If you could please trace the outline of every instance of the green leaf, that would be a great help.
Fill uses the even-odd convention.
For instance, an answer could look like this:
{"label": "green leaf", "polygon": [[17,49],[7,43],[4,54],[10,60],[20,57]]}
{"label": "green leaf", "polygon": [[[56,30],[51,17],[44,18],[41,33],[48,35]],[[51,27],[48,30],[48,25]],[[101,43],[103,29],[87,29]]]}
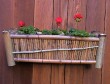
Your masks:
{"label": "green leaf", "polygon": [[53,33],[49,30],[45,30],[47,29],[43,30],[42,29],[42,34],[47,35],[51,35]]}
{"label": "green leaf", "polygon": [[21,28],[18,32],[18,33],[23,34],[35,34],[36,32],[36,31],[33,26],[24,26],[26,27],[21,27]]}

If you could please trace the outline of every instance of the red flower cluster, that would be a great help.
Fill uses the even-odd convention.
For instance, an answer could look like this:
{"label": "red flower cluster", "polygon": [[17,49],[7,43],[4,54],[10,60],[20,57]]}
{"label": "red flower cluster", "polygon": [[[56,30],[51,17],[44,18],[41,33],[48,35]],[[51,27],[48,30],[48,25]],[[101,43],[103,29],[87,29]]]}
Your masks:
{"label": "red flower cluster", "polygon": [[62,18],[61,17],[57,17],[56,20],[57,25],[60,26],[62,22]]}
{"label": "red flower cluster", "polygon": [[25,23],[23,21],[19,21],[18,25],[21,27],[25,26]]}
{"label": "red flower cluster", "polygon": [[82,16],[80,13],[78,13],[74,15],[74,20],[75,18],[76,22],[80,22],[83,17]]}

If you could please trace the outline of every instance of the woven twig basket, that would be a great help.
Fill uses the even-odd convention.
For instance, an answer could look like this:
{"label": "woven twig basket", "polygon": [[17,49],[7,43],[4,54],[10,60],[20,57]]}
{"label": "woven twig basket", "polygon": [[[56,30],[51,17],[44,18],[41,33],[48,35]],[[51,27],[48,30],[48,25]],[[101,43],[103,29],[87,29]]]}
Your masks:
{"label": "woven twig basket", "polygon": [[[69,36],[51,35],[11,35],[7,32],[5,30],[4,35],[4,39],[6,40],[5,45],[8,43],[8,45],[12,45],[8,47],[6,46],[6,49],[10,50],[6,52],[9,54],[11,52],[13,56],[11,57],[14,57],[14,61],[21,62],[31,62],[48,63],[78,63],[87,64],[96,63],[96,58],[99,46],[100,40],[101,39],[94,37],[87,37],[89,38],[81,37],[73,37]],[[8,48],[12,48],[11,50]],[[12,42],[9,42],[10,41]]]}

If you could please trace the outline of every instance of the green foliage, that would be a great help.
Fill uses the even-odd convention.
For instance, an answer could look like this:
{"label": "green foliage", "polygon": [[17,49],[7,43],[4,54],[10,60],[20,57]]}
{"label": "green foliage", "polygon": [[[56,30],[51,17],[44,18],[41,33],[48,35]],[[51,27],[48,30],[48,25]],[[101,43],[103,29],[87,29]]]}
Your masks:
{"label": "green foliage", "polygon": [[69,34],[70,34],[76,31],[76,29],[72,28],[69,30]]}
{"label": "green foliage", "polygon": [[49,30],[44,29],[43,31],[42,29],[42,34],[47,35],[51,35],[53,33]]}
{"label": "green foliage", "polygon": [[36,31],[33,26],[24,26],[26,27],[21,27],[18,32],[18,33],[23,34],[35,34],[36,32]]}
{"label": "green foliage", "polygon": [[[95,35],[91,33],[89,33],[83,30],[79,30],[77,29],[71,28],[69,31],[61,29],[57,29],[47,30],[46,29],[42,30],[42,34],[45,35],[68,35],[72,36],[85,37],[95,37]],[[34,28],[33,26],[23,26],[25,27],[21,27],[18,31],[19,34],[35,34],[40,31],[38,28]]]}
{"label": "green foliage", "polygon": [[61,30],[64,34],[65,35],[69,35],[69,32],[66,30],[60,29],[60,32]]}
{"label": "green foliage", "polygon": [[74,29],[70,29],[69,32],[70,35],[73,36],[85,37],[89,37],[91,35],[89,33],[83,30]]}
{"label": "green foliage", "polygon": [[57,29],[53,29],[52,31],[52,35],[59,35],[63,32]]}

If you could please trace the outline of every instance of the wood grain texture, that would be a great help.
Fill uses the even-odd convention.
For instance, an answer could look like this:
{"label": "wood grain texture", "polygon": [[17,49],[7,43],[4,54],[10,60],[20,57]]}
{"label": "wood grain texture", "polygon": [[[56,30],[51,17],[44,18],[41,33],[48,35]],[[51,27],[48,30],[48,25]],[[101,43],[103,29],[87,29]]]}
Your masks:
{"label": "wood grain texture", "polygon": [[[91,31],[95,30],[97,31],[104,32],[107,34],[106,47],[103,67],[101,70],[97,69],[95,69],[95,65],[68,65],[40,64],[21,63],[17,63],[17,64],[14,68],[12,67],[7,67],[7,65],[5,53],[3,40],[2,36],[2,32],[5,28],[5,30],[12,28],[10,27],[18,27],[18,21],[21,20],[25,21],[26,25],[34,25],[34,26],[42,29],[46,28],[47,29],[51,29],[52,27],[56,27],[55,19],[57,16],[61,16],[63,18],[63,22],[61,26],[63,28],[75,27],[76,29],[76,24],[74,21],[73,16],[76,12],[75,8],[78,3],[78,0],[0,0],[0,50],[0,84],[109,84],[110,82],[109,80],[110,76],[110,63],[109,58],[110,60],[109,54],[110,56],[109,49],[110,42],[109,38],[110,32],[109,34],[110,22],[110,17],[109,19],[110,12],[109,7],[110,9],[110,1],[108,0],[79,0],[81,5],[80,9],[79,7],[79,12],[83,15],[83,19],[80,24],[79,22],[78,29],[85,29],[85,27],[87,31]],[[105,7],[105,3],[106,1],[106,5]]]}
{"label": "wood grain texture", "polygon": [[24,21],[26,26],[30,25],[34,25],[34,8],[35,0],[14,0],[14,27],[18,27],[18,22],[20,21]]}
{"label": "wood grain texture", "polygon": [[110,52],[109,54],[110,50],[109,52],[110,48],[109,45],[110,47],[110,38],[109,40],[110,36],[110,22],[109,24],[110,20],[110,16],[109,18],[110,12],[110,8],[109,10],[110,6],[110,0],[106,0],[106,9],[105,22],[105,32],[107,35],[106,41],[105,54],[103,67],[102,71],[102,75],[103,81],[102,79],[102,84],[110,84],[110,80],[109,82],[110,78],[109,80],[110,76],[110,59],[109,61],[110,57]]}
{"label": "wood grain texture", "polygon": [[[83,66],[81,65],[66,65],[65,70],[65,84],[83,84]],[[86,83],[85,82],[85,84],[86,84]]]}
{"label": "wood grain texture", "polygon": [[53,28],[57,28],[57,26],[56,21],[55,21],[57,17],[61,17],[62,19],[62,23],[60,27],[62,29],[67,29],[67,15],[68,11],[67,13],[68,9],[68,0],[54,0],[54,7],[53,5],[54,10],[53,13],[54,11],[53,18]]}
{"label": "wood grain texture", "polygon": [[97,69],[96,70],[95,65],[88,65],[84,67],[84,73],[83,80],[83,84],[102,84],[101,81],[102,83],[101,73],[101,69]]}
{"label": "wood grain texture", "polygon": [[[87,13],[86,11],[87,14],[86,19],[87,17],[86,22],[86,30],[90,32],[91,31],[97,31],[104,32],[104,24],[105,10],[105,3],[104,5],[105,1],[106,0],[100,0],[102,1],[98,0],[97,1],[95,0],[87,0],[87,11],[86,9]],[[95,69],[95,65],[90,65],[92,66],[88,66],[87,69],[85,66],[84,71],[84,76],[83,83],[86,84],[101,84],[103,79],[102,78],[102,70],[100,69]],[[92,82],[91,80],[92,78]]]}
{"label": "wood grain texture", "polygon": [[35,0],[35,4],[34,17],[34,26],[41,29],[41,30],[44,29],[48,29],[52,28],[53,12],[53,0]]}
{"label": "wood grain texture", "polygon": [[8,29],[12,27],[13,25],[13,0],[0,0],[0,84],[13,84],[13,69],[14,68],[10,67],[7,66],[6,57],[4,46],[3,37],[2,32],[4,29]]}
{"label": "wood grain texture", "polygon": [[13,74],[14,78],[13,76],[14,81],[13,79],[13,84],[32,84],[32,71],[33,73],[32,68],[32,64],[30,63],[15,63],[18,64],[14,67]]}
{"label": "wood grain texture", "polygon": [[51,84],[51,64],[33,64],[33,73],[32,80],[32,84]]}
{"label": "wood grain texture", "polygon": [[51,84],[64,84],[64,74],[65,76],[64,71],[64,65],[54,65],[53,63],[52,67],[51,80]]}
{"label": "wood grain texture", "polygon": [[[84,30],[85,29],[86,15],[86,6],[87,0],[67,0],[69,1],[68,4],[68,29],[73,28]],[[84,66],[82,65],[66,65],[65,72],[65,84],[83,84],[83,76],[84,68],[83,70]],[[77,24],[74,19],[74,16],[77,12],[76,8],[79,4],[79,7],[78,12],[82,14],[83,16],[83,18],[81,22]]]}
{"label": "wood grain texture", "polygon": [[104,25],[105,11],[105,0],[96,0],[98,1],[94,0],[87,0],[87,16],[86,27],[87,31],[91,32],[92,31],[98,31],[103,33],[104,31]]}
{"label": "wood grain texture", "polygon": [[[86,18],[86,8],[87,0],[69,0],[68,4],[69,2],[68,7],[68,28],[74,28],[84,30],[85,28],[85,26],[86,22],[85,24],[86,20],[85,22]],[[83,20],[82,18],[81,22],[78,23],[78,26],[74,19],[74,16],[77,12],[77,6],[79,6],[78,10],[78,14],[79,13],[83,16]]]}
{"label": "wood grain texture", "polygon": [[[24,21],[26,25],[34,25],[34,5],[35,7],[34,3],[35,5],[35,0],[15,0],[14,3],[15,8],[14,9],[14,17],[13,15],[14,19],[14,25],[12,26],[17,27],[18,27],[18,21],[23,20]],[[14,84],[31,84],[32,82],[32,71],[33,67],[32,69],[33,65],[31,63],[27,64],[28,63],[17,63],[17,66],[14,67],[13,73],[14,79],[13,77],[14,81]]]}
{"label": "wood grain texture", "polygon": [[[0,29],[1,31],[0,32],[2,32],[2,30],[7,29],[11,29],[9,28],[13,27],[14,17],[13,18],[14,13],[13,8],[14,7],[13,4],[13,0],[4,0],[0,0],[0,14],[1,12],[0,17]],[[6,2],[8,1],[9,3]]]}

